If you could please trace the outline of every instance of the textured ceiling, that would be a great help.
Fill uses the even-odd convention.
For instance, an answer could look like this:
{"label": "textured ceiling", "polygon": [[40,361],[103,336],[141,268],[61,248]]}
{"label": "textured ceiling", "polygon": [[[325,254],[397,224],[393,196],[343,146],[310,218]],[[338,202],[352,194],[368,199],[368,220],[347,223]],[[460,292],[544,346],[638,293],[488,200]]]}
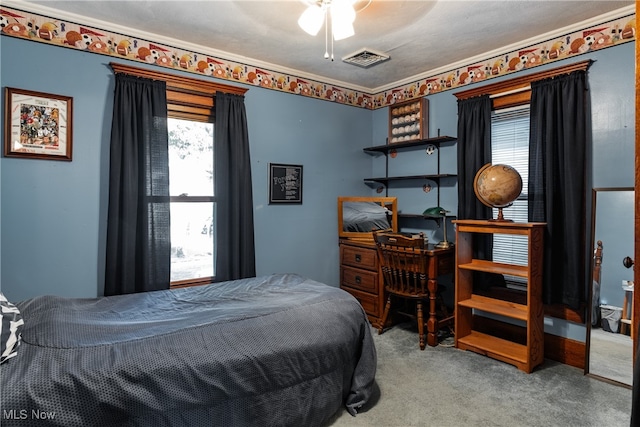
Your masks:
{"label": "textured ceiling", "polygon": [[[148,33],[213,50],[228,59],[237,59],[249,64],[288,71],[313,78],[374,92],[415,77],[466,60],[504,49],[538,36],[570,27],[595,17],[633,5],[634,1],[559,1],[537,0],[468,1],[454,0],[424,1],[397,1],[375,0],[358,13],[354,24],[356,36],[333,43],[335,61],[324,60],[325,44],[324,27],[316,37],[309,36],[297,26],[297,19],[307,6],[300,0],[276,1],[211,0],[207,1],[59,1],[6,1],[12,5],[30,3],[116,25],[137,33]],[[366,47],[386,54],[392,59],[366,69],[343,63],[340,58]]]}

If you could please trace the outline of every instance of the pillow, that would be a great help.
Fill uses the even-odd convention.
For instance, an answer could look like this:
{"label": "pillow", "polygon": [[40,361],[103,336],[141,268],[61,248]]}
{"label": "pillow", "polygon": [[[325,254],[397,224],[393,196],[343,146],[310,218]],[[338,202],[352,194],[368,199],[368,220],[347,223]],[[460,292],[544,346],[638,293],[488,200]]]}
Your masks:
{"label": "pillow", "polygon": [[5,296],[0,291],[0,313],[2,316],[2,320],[0,326],[0,364],[13,357],[17,354],[17,347],[19,346],[21,339],[21,332],[24,322],[18,308],[7,300]]}

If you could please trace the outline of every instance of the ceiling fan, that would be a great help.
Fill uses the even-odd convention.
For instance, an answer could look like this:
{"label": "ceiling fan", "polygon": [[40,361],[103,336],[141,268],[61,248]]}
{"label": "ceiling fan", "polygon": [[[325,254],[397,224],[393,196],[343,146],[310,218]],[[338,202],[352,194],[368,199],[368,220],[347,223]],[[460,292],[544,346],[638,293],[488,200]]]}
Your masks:
{"label": "ceiling fan", "polygon": [[[325,26],[325,51],[324,58],[333,60],[333,41],[345,39],[354,35],[355,31],[353,25],[357,13],[365,8],[370,4],[372,0],[299,0],[308,6],[307,8],[298,19],[298,24],[304,31],[313,36],[316,36],[323,25]],[[331,34],[331,55],[329,55],[328,46],[329,34]]]}

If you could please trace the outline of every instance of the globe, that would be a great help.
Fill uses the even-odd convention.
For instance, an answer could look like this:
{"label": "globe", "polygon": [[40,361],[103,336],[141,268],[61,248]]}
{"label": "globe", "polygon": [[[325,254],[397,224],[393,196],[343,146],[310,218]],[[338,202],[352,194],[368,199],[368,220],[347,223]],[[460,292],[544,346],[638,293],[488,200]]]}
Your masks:
{"label": "globe", "polygon": [[498,221],[504,221],[502,208],[511,206],[513,202],[520,194],[522,190],[522,179],[518,171],[509,165],[501,164],[497,164],[493,165],[488,163],[477,171],[474,181],[474,191],[479,200],[484,204],[489,207],[498,209]]}

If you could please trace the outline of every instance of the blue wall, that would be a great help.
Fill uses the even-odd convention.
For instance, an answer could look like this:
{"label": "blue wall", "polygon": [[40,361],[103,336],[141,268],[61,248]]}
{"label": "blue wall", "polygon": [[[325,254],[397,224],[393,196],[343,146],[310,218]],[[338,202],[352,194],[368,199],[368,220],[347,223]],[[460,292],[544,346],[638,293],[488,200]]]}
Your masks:
{"label": "blue wall", "polygon": [[[114,82],[108,63],[113,58],[2,36],[0,40],[1,86],[73,96],[73,161],[69,162],[8,158],[0,158],[1,200],[1,290],[13,301],[43,294],[77,297],[94,297],[103,293],[105,233],[108,195],[109,143]],[[371,142],[371,111],[250,86],[246,99],[251,151],[255,212],[257,273],[292,272],[336,286],[339,280],[336,198],[340,195],[364,195],[369,191],[361,182],[371,162],[361,151]],[[269,162],[301,164],[304,172],[303,205],[267,205],[267,166]]]}
{"label": "blue wall", "polygon": [[[590,187],[634,187],[635,113],[635,82],[634,43],[627,43],[613,48],[596,51],[569,60],[538,67],[532,70],[522,71],[520,75],[537,72],[574,62],[590,59],[595,60],[588,72],[592,117],[592,138],[588,181],[590,185],[587,199],[591,198]],[[434,137],[438,135],[457,136],[457,99],[453,90],[428,96],[429,102],[429,136]],[[433,204],[433,195],[422,192],[422,182],[411,181],[414,188],[391,185],[388,194],[399,197],[399,206],[417,214]],[[416,167],[423,166],[425,173],[436,173],[432,168],[433,161],[422,151],[412,151],[410,155],[401,160],[399,154],[397,158],[389,160],[389,170],[400,175],[414,174]],[[581,341],[585,340],[586,330],[583,325],[552,318],[545,318],[545,332]],[[629,271],[623,267],[621,259],[608,262],[607,277],[612,277],[617,294],[607,294],[609,302],[621,306],[623,296],[619,276],[629,279]],[[374,129],[373,136],[374,145],[383,144],[388,132],[387,127],[380,124],[388,122],[388,109],[380,109],[373,112]],[[440,205],[455,213],[457,209],[457,191],[455,185],[451,186],[449,181],[444,181],[441,186]],[[429,227],[426,234],[433,240],[442,240],[442,232],[425,220],[401,220],[402,231],[413,231],[422,226]],[[456,145],[447,145],[441,148],[441,173],[456,173]],[[371,176],[384,175],[384,157],[373,158]],[[633,212],[617,214],[614,208],[609,221],[625,218]],[[600,238],[612,243],[620,241],[624,238],[615,234]],[[453,227],[448,227],[448,240],[453,242]],[[452,298],[452,291],[450,283],[445,294],[445,298]],[[466,86],[464,90],[482,86],[485,82]],[[493,79],[491,83],[512,78],[507,76]],[[589,256],[591,249],[585,248],[585,256]],[[449,279],[445,277],[441,280],[447,284]]]}
{"label": "blue wall", "polygon": [[[0,158],[1,288],[10,299],[18,300],[41,294],[83,297],[102,295],[107,200],[108,150],[113,81],[108,62],[113,58],[7,37],[0,37],[0,85],[72,96],[74,104],[73,162],[66,162]],[[363,177],[384,175],[384,156],[364,155],[362,148],[386,143],[388,108],[371,111],[250,86],[246,99],[251,147],[258,274],[294,272],[338,287],[339,276],[336,197],[340,195],[366,195],[375,192],[363,182]],[[592,104],[593,139],[592,174],[589,179],[595,187],[634,186],[634,42],[618,46],[588,54],[571,60],[595,59],[589,73]],[[303,205],[267,205],[267,167],[270,162],[304,165]],[[429,96],[429,136],[443,135],[456,136],[457,102],[452,90]],[[432,204],[431,195],[424,193],[421,185],[405,189],[400,203],[403,210],[420,212]],[[548,318],[546,329],[559,335],[584,340],[584,327]],[[441,171],[455,173],[455,148],[454,144],[441,148]],[[407,163],[394,164],[398,173],[414,168],[431,167],[427,157],[414,156]],[[448,184],[442,189],[441,204],[455,212],[455,185]],[[407,229],[426,227],[437,239],[439,231],[423,223],[404,224]],[[551,69],[563,63],[545,66]]]}
{"label": "blue wall", "polygon": [[[368,190],[361,182],[371,162],[361,150],[371,143],[371,111],[259,88],[251,88],[246,96],[251,150],[255,213],[257,273],[264,274],[275,272],[294,272],[339,287],[339,258],[337,228],[337,197],[345,195],[365,195]],[[267,168],[269,162],[299,164],[303,165],[303,205],[268,205]]]}

